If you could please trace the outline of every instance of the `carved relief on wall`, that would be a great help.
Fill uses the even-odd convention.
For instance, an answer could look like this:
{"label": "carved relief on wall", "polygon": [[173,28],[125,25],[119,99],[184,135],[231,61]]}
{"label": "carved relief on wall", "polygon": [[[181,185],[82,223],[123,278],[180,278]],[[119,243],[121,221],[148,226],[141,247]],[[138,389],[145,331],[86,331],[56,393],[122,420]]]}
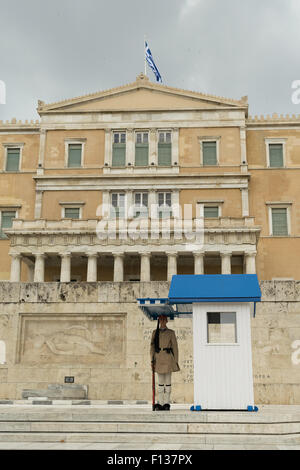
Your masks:
{"label": "carved relief on wall", "polygon": [[125,324],[126,318],[125,314],[107,315],[55,315],[41,315],[27,314],[21,316],[21,325],[19,337],[19,362],[29,364],[86,364],[99,364],[120,365],[125,359]]}

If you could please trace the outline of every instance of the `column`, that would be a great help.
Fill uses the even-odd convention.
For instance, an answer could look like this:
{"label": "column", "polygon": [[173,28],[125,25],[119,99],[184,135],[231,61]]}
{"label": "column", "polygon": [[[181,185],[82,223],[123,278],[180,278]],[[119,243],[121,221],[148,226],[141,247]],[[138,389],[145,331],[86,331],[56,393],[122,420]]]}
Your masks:
{"label": "column", "polygon": [[245,253],[246,269],[246,274],[256,274],[256,256],[257,252],[247,252]]}
{"label": "column", "polygon": [[87,282],[97,282],[97,263],[98,253],[94,252],[95,253],[89,253],[88,255],[87,274]]}
{"label": "column", "polygon": [[141,253],[141,262],[140,269],[141,269],[140,276],[140,281],[143,282],[150,282],[151,280],[151,273],[150,266],[151,256],[151,252],[145,252]]}
{"label": "column", "polygon": [[22,257],[21,254],[11,254],[12,259],[11,262],[11,268],[10,281],[13,282],[20,282],[21,278],[21,261]]}
{"label": "column", "polygon": [[111,129],[105,129],[105,149],[104,162],[105,166],[111,166],[112,156],[112,133]]}
{"label": "column", "polygon": [[174,128],[172,132],[172,166],[174,165],[178,166],[179,164],[179,130],[178,128]]}
{"label": "column", "polygon": [[45,261],[46,255],[42,253],[36,253],[35,256],[34,276],[34,282],[44,282],[45,265]]}
{"label": "column", "polygon": [[64,253],[60,253],[61,259],[61,265],[60,282],[70,282],[71,278],[71,254],[70,252],[66,252]]}
{"label": "column", "polygon": [[114,257],[114,282],[123,282],[124,280],[124,253],[118,253],[113,255]]}
{"label": "column", "polygon": [[231,259],[232,253],[228,252],[225,252],[220,254],[221,256],[221,270],[222,274],[231,274]]}
{"label": "column", "polygon": [[[127,129],[126,134],[126,154],[125,163],[127,167],[130,166],[134,166],[135,162],[135,134],[133,130],[134,129]],[[130,165],[127,164],[131,163],[130,164]]]}
{"label": "column", "polygon": [[43,192],[45,191],[40,190],[36,190],[35,208],[35,219],[38,219],[42,217],[42,204]]}
{"label": "column", "polygon": [[[157,149],[158,151],[157,140],[157,129],[151,129],[149,133],[149,165],[152,166],[157,166],[158,162],[158,156]],[[154,165],[151,164],[154,163]]]}
{"label": "column", "polygon": [[172,276],[177,274],[177,253],[171,252],[166,252],[167,257],[168,256],[167,275],[167,280],[170,282],[172,280]]}
{"label": "column", "polygon": [[43,167],[44,167],[45,148],[46,146],[46,129],[41,129],[40,136],[39,158],[38,165],[37,174],[39,175],[43,175],[44,173]]}
{"label": "column", "polygon": [[202,251],[196,251],[198,252],[193,252],[194,258],[194,274],[197,275],[203,275],[204,273],[204,252]]}

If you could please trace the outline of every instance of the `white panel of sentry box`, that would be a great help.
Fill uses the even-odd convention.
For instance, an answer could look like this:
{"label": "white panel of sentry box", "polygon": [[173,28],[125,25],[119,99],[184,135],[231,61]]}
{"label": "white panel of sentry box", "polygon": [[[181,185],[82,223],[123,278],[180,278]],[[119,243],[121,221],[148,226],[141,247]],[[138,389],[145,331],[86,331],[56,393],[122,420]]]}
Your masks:
{"label": "white panel of sentry box", "polygon": [[193,330],[194,352],[194,405],[200,405],[201,409],[214,410],[247,410],[248,406],[254,406],[252,359],[250,303],[200,303],[193,305]]}

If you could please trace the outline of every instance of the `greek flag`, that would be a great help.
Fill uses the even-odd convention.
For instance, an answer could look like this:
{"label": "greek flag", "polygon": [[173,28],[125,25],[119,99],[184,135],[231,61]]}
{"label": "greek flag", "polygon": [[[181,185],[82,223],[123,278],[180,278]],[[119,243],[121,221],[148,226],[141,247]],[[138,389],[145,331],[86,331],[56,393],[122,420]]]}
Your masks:
{"label": "greek flag", "polygon": [[152,54],[148,46],[147,42],[145,42],[145,58],[148,64],[153,71],[155,75],[157,83],[158,82],[162,82],[162,79],[160,74],[157,68],[153,59]]}

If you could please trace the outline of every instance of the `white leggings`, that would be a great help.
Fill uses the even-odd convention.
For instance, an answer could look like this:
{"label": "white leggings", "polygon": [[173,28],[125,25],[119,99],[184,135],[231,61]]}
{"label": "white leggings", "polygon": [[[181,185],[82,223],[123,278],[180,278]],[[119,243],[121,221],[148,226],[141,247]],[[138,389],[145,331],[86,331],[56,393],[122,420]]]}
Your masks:
{"label": "white leggings", "polygon": [[157,374],[158,376],[158,403],[163,406],[165,404],[170,404],[171,386],[171,371],[170,373],[162,374]]}

